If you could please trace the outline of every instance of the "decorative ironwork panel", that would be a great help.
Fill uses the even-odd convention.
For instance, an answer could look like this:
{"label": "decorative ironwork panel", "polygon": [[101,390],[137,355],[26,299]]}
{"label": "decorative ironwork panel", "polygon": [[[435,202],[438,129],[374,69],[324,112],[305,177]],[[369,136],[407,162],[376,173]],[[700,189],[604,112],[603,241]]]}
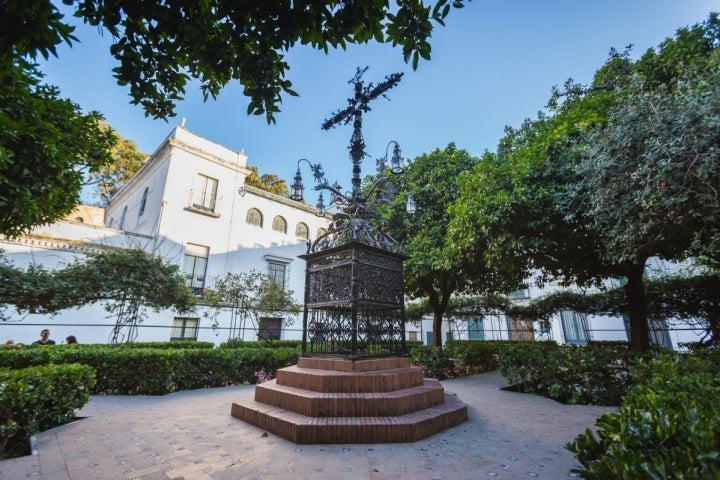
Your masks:
{"label": "decorative ironwork panel", "polygon": [[402,248],[393,238],[377,229],[364,219],[342,217],[330,225],[330,230],[309,246],[309,253],[315,253],[343,246],[353,242],[358,242],[379,249],[398,254],[402,252]]}
{"label": "decorative ironwork panel", "polygon": [[310,305],[325,304],[339,304],[337,303],[349,304],[352,300],[351,276],[352,272],[352,263],[346,262],[333,266],[326,266],[320,269],[308,268],[306,283],[307,285],[307,303]]}
{"label": "decorative ironwork panel", "polygon": [[368,252],[361,250],[360,255],[361,260],[358,265],[358,277],[360,282],[359,295],[359,300],[363,302],[369,302],[381,305],[392,306],[403,306],[403,278],[402,263],[400,259],[377,255],[373,255]]}
{"label": "decorative ironwork panel", "polygon": [[334,355],[340,355],[348,357],[362,357],[396,355],[405,355],[403,309],[383,310],[361,310],[358,315],[358,328],[355,349],[353,353],[353,334],[351,309],[310,309],[307,328],[307,338],[305,354]]}

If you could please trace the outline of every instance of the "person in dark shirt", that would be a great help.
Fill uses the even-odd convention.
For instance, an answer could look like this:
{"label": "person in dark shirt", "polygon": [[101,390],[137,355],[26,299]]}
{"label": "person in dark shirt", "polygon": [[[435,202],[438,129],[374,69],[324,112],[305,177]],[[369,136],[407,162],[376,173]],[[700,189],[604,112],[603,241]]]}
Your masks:
{"label": "person in dark shirt", "polygon": [[55,345],[56,342],[50,339],[49,338],[50,334],[50,330],[48,329],[43,329],[41,332],[41,339],[32,343],[35,345]]}

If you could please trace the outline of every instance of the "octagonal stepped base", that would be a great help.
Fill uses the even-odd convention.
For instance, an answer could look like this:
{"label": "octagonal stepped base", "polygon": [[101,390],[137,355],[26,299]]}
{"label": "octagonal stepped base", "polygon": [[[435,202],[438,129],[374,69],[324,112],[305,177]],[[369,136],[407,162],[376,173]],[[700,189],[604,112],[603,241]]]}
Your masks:
{"label": "octagonal stepped base", "polygon": [[297,443],[369,443],[414,442],[466,421],[467,407],[454,395],[446,393],[438,380],[422,379],[422,371],[416,367],[411,367],[408,358],[388,358],[353,360],[320,357],[300,357],[298,365],[279,370],[276,380],[257,385],[254,400],[232,404],[231,415]]}

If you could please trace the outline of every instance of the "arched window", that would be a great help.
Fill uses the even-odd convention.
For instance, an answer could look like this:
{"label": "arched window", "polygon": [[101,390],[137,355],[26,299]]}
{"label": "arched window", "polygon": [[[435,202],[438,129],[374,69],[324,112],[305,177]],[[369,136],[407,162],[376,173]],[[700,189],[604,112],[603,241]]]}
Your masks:
{"label": "arched window", "polygon": [[324,228],[319,228],[317,231],[317,238],[321,237],[321,236],[326,234],[327,232],[328,231]]}
{"label": "arched window", "polygon": [[124,229],[126,216],[128,208],[126,205],[123,210],[119,225],[119,229],[122,230]]}
{"label": "arched window", "polygon": [[279,232],[283,233],[287,233],[287,223],[285,219],[284,218],[280,216],[276,216],[273,220],[272,227],[273,230]]}
{"label": "arched window", "polygon": [[143,193],[143,194],[139,209],[138,218],[141,217],[144,213],[147,201],[147,200],[149,189],[150,188],[146,187]]}
{"label": "arched window", "polygon": [[308,227],[305,223],[301,222],[297,224],[295,232],[296,237],[303,239],[308,239],[309,235],[309,231]]}
{"label": "arched window", "polygon": [[259,227],[263,227],[263,217],[261,212],[258,209],[252,208],[248,210],[246,217],[246,224],[253,225]]}

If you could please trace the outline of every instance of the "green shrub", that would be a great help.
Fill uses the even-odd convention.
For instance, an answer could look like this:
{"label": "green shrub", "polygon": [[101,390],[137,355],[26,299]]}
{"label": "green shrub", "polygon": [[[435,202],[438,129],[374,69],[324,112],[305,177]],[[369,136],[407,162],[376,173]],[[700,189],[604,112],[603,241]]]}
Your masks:
{"label": "green shrub", "polygon": [[519,391],[534,392],[533,387],[548,373],[544,371],[547,361],[548,352],[559,347],[553,342],[516,341],[506,343],[499,347],[497,354],[498,369],[509,385],[516,386]]}
{"label": "green shrub", "polygon": [[105,345],[70,345],[53,347],[12,349],[11,354],[0,353],[0,366],[12,368],[22,368],[30,365],[78,363],[93,367],[96,371],[97,382],[92,393],[107,394],[161,395],[179,390],[214,387],[257,382],[256,372],[262,370],[274,377],[277,369],[296,363],[300,352],[299,347],[262,348],[258,344],[248,348],[217,349],[203,348],[180,349],[164,348],[128,348]]}
{"label": "green shrub", "polygon": [[410,350],[410,359],[412,364],[423,368],[424,376],[428,378],[434,378],[439,380],[443,380],[460,376],[460,373],[454,361],[450,358],[447,350],[441,347],[425,346],[412,347]]}
{"label": "green shrub", "polygon": [[720,477],[720,355],[716,353],[704,356],[664,355],[639,369],[641,376],[637,381],[642,382],[630,391],[618,411],[605,414],[596,422],[597,434],[589,429],[565,447],[575,454],[584,468],[574,471],[585,479],[716,479]]}
{"label": "green shrub", "polygon": [[[460,370],[466,375],[470,375],[495,370],[499,368],[498,357],[498,353],[507,348],[512,348],[519,343],[524,344],[525,342],[521,342],[509,340],[449,340],[445,345],[451,358],[455,360]],[[549,348],[556,345],[555,342],[527,342],[532,345],[531,349],[544,348]]]}
{"label": "green shrub", "polygon": [[553,345],[542,342],[516,342],[507,344],[501,348],[498,354],[499,371],[506,379],[507,383],[522,392],[539,394],[563,403],[572,404],[619,405],[627,392],[636,382],[630,374],[631,368],[639,361],[653,354],[652,352],[642,353],[630,350],[625,343],[610,343],[583,346],[567,345]]}
{"label": "green shrub", "polygon": [[88,402],[90,393],[95,381],[94,370],[88,366],[73,364],[60,365],[51,364],[14,370],[0,368],[0,456],[7,457],[27,454],[29,439],[32,434],[67,422],[73,419],[75,410],[82,407]]}
{"label": "green shrub", "polygon": [[240,339],[231,339],[220,344],[218,348],[301,348],[301,340],[271,340],[247,341]]}
{"label": "green shrub", "polygon": [[[115,348],[144,348],[167,349],[211,349],[215,348],[214,342],[201,341],[186,340],[182,341],[156,342],[141,342],[125,343],[111,346]],[[72,348],[73,344],[68,347]]]}

